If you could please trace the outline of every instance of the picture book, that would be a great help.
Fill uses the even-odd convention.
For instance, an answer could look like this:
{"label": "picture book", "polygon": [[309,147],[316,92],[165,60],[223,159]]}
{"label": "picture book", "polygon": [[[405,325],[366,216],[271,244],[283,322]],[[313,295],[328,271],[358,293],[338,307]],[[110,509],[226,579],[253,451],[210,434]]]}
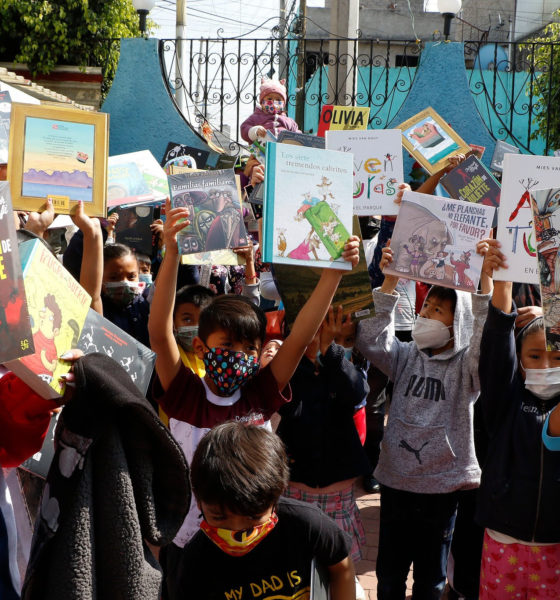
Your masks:
{"label": "picture book", "polygon": [[9,137],[10,124],[11,106],[11,97],[9,91],[0,91],[0,164],[4,164],[8,163]]}
{"label": "picture book", "polygon": [[[274,264],[273,269],[273,276],[284,306],[287,324],[291,326],[303,306],[311,294],[320,278],[321,269],[282,264]],[[373,317],[375,313],[368,268],[362,244],[360,244],[360,258],[358,266],[344,274],[333,299],[333,306],[342,305],[344,315],[350,314],[353,320],[358,321],[365,318]],[[360,231],[358,218],[354,216],[353,227],[353,234],[360,236]]]}
{"label": "picture book", "polygon": [[92,309],[89,309],[81,334],[76,347],[86,354],[97,352],[107,355],[124,368],[140,391],[145,395],[148,389],[155,363],[155,353]]}
{"label": "picture book", "polygon": [[164,201],[168,194],[168,187],[166,174],[149,150],[111,156],[108,160],[108,179],[107,202],[108,207],[132,205],[154,201]]}
{"label": "picture book", "polygon": [[233,169],[168,175],[172,207],[186,206],[190,213],[190,224],[177,235],[180,254],[190,254],[232,248],[246,245],[248,241],[247,233],[244,225],[238,185]]}
{"label": "picture book", "polygon": [[354,214],[365,216],[372,215],[395,215],[398,211],[398,207],[394,202],[398,184],[404,181],[401,131],[397,129],[393,130],[378,129],[362,131],[336,131],[330,130],[326,132],[326,148],[349,153],[353,155],[354,187],[353,185]]}
{"label": "picture book", "polygon": [[206,165],[209,155],[209,151],[203,150],[179,143],[169,142],[166,149],[162,160],[160,164],[162,168],[171,160],[181,156],[191,156],[195,160],[197,168],[203,169]]}
{"label": "picture book", "polygon": [[490,166],[495,172],[502,173],[504,164],[504,158],[506,154],[519,154],[521,150],[517,147],[501,140],[497,140]]}
{"label": "picture book", "polygon": [[267,145],[265,176],[265,199],[263,215],[263,260],[267,262],[342,269],[350,269],[351,265],[341,258],[342,250],[352,228],[352,155],[336,151],[271,143]]}
{"label": "picture book", "polygon": [[75,348],[90,306],[91,298],[40,239],[25,242],[19,246],[25,291],[31,320],[34,347],[35,353],[19,359],[6,362],[6,366],[25,382],[37,393],[45,398],[59,398],[64,392],[64,384],[59,378],[68,372],[71,364],[58,358],[69,350]]}
{"label": "picture book", "polygon": [[153,224],[155,207],[147,205],[142,205],[125,208],[121,206],[109,211],[109,215],[116,211],[119,217],[115,227],[116,242],[124,244],[132,248],[138,252],[151,256],[153,252],[153,235],[149,225]]}
{"label": "picture book", "polygon": [[534,218],[535,236],[539,268],[542,305],[544,317],[546,344],[548,351],[560,351],[560,194],[560,188],[532,190],[532,206]]}
{"label": "picture book", "polygon": [[278,135],[277,142],[280,143],[290,144],[298,146],[304,146],[325,149],[325,138],[307,134],[285,130],[281,130]]}
{"label": "picture book", "polygon": [[430,174],[435,174],[448,165],[450,157],[459,153],[466,154],[472,151],[470,147],[433,108],[429,107],[397,126],[402,131],[402,144],[419,164]]}
{"label": "picture book", "polygon": [[0,181],[0,364],[10,360],[33,354],[34,350],[33,339],[24,286],[15,226],[11,202],[9,182]]}
{"label": "picture book", "polygon": [[474,155],[475,156],[480,160],[481,160],[483,156],[486,149],[486,148],[487,147],[474,144],[469,144],[469,146]]}
{"label": "picture book", "polygon": [[443,198],[415,192],[405,192],[391,241],[393,260],[390,266],[384,269],[384,273],[404,278],[461,290],[473,293],[477,291],[483,259],[476,251],[477,243],[489,236],[495,208],[488,206]]}
{"label": "picture book", "polygon": [[331,105],[323,105],[320,116],[317,136],[324,137],[327,130],[366,130],[368,126],[370,107],[337,106]]}
{"label": "picture book", "polygon": [[449,194],[454,199],[482,204],[489,206],[499,207],[500,199],[501,187],[499,183],[480,161],[476,156],[471,155],[456,167],[441,178],[440,183]]}
{"label": "picture book", "polygon": [[509,268],[497,270],[494,274],[494,280],[510,281],[534,284],[540,284],[531,199],[531,194],[534,189],[552,188],[558,186],[560,174],[560,158],[556,157],[513,154],[504,155],[501,198],[496,239],[501,243],[501,250],[505,257]]}

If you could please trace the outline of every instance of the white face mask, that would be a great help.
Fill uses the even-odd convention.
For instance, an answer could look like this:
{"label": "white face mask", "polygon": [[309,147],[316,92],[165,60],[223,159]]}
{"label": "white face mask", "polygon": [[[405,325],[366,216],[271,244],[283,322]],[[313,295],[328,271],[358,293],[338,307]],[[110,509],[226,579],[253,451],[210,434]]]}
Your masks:
{"label": "white face mask", "polygon": [[411,335],[414,341],[419,349],[427,349],[425,348],[437,349],[446,345],[452,338],[449,330],[451,326],[446,326],[439,320],[425,318],[418,316],[413,327]]}
{"label": "white face mask", "polygon": [[521,365],[525,373],[525,388],[540,399],[547,400],[555,396],[560,394],[560,367],[547,368],[541,369],[527,369]]}

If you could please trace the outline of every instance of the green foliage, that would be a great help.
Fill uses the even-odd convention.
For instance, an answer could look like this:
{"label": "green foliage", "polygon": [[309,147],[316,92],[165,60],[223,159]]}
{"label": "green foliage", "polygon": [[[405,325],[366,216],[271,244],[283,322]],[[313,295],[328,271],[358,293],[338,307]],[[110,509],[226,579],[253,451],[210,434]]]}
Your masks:
{"label": "green foliage", "polygon": [[118,60],[119,50],[118,38],[139,36],[138,17],[130,0],[61,0],[54,2],[46,0],[0,0],[0,60],[26,63],[33,76],[41,73],[48,74],[56,65],[98,66],[103,68],[105,92],[113,78]]}

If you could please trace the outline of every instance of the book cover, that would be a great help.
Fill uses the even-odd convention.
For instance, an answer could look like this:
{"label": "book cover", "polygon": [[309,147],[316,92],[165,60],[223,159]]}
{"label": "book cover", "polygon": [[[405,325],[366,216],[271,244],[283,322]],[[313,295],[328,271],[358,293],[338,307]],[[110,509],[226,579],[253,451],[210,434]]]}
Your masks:
{"label": "book cover", "polygon": [[501,186],[498,182],[480,161],[476,156],[470,156],[455,168],[441,178],[440,183],[453,199],[477,203],[498,208],[500,201]]}
{"label": "book cover", "polygon": [[325,138],[307,134],[285,130],[281,130],[278,135],[277,142],[299,146],[313,147],[323,149],[325,148]]}
{"label": "book cover", "polygon": [[232,169],[168,175],[172,207],[187,206],[190,214],[190,224],[177,235],[180,254],[190,254],[232,248],[245,245],[249,242],[244,224],[239,192],[238,182]]}
{"label": "book cover", "polygon": [[[362,243],[360,245],[360,257],[358,265],[349,272],[344,273],[333,299],[333,306],[342,305],[344,315],[350,314],[353,320],[357,321],[375,316],[375,310],[367,264]],[[321,269],[281,264],[274,264],[273,269],[273,276],[284,306],[287,324],[291,326],[303,306],[311,294],[320,278]],[[354,216],[353,231],[355,235],[360,235],[359,220]]]}
{"label": "book cover", "polygon": [[33,354],[34,350],[33,339],[24,286],[10,193],[10,183],[5,181],[0,181],[0,364],[10,360]]}
{"label": "book cover", "polygon": [[510,281],[534,284],[539,284],[538,264],[531,201],[531,194],[534,189],[552,188],[558,185],[560,173],[560,158],[556,157],[513,154],[504,155],[501,199],[498,214],[498,226],[496,238],[501,244],[501,250],[508,264],[508,269],[500,269],[494,273],[494,280]]}
{"label": "book cover", "polygon": [[362,107],[323,105],[320,116],[317,136],[324,137],[327,130],[366,130],[368,126],[370,107]]}
{"label": "book cover", "polygon": [[539,268],[541,294],[545,328],[546,346],[548,351],[560,351],[560,345],[560,192],[560,188],[546,188],[532,191],[532,204],[537,252]]}
{"label": "book cover", "polygon": [[[336,151],[269,143],[267,147],[265,175],[265,197],[263,217],[263,262],[343,269],[351,269],[351,265],[338,256],[339,248],[345,244],[352,227],[352,155]],[[306,216],[308,209],[313,211]]]}
{"label": "book cover", "polygon": [[384,273],[431,284],[444,286],[469,292],[476,292],[480,277],[483,257],[476,253],[477,242],[489,236],[495,207],[463,202],[415,192],[405,192],[391,241],[393,260],[390,266],[385,268]]}
{"label": "book cover", "polygon": [[181,264],[194,265],[221,265],[230,266],[245,265],[245,259],[231,250],[226,249],[192,254],[185,254],[181,256]]}
{"label": "book cover", "polygon": [[11,105],[11,97],[9,91],[0,91],[0,164],[4,164],[8,163],[9,140]]}
{"label": "book cover", "polygon": [[502,173],[504,164],[504,158],[506,154],[519,154],[521,150],[517,147],[501,140],[498,140],[496,143],[490,166],[495,172]]}
{"label": "book cover", "polygon": [[86,354],[97,352],[105,354],[123,367],[140,391],[145,395],[148,389],[155,363],[155,353],[107,319],[92,309],[89,309],[77,346],[81,350]]}
{"label": "book cover", "polygon": [[164,201],[168,194],[168,187],[166,174],[149,150],[111,156],[108,160],[108,176],[107,207],[111,207],[144,203],[152,201]]}
{"label": "book cover", "polygon": [[110,211],[109,214],[116,212],[119,216],[115,229],[116,242],[124,244],[132,248],[138,252],[145,254],[151,257],[153,252],[153,235],[149,225],[153,224],[155,207],[146,205],[141,205],[126,208],[120,207]]}
{"label": "book cover", "polygon": [[166,149],[162,160],[160,164],[162,168],[171,160],[181,156],[191,156],[195,160],[197,168],[203,169],[206,165],[209,155],[209,151],[202,150],[183,144],[173,142],[169,142]]}
{"label": "book cover", "polygon": [[394,202],[398,184],[404,181],[401,131],[397,129],[393,130],[383,130],[352,131],[334,131],[330,130],[326,132],[326,148],[349,153],[353,155],[354,177],[353,197],[354,201],[354,214],[365,216],[374,215],[393,215],[398,213],[398,207]]}
{"label": "book cover", "polygon": [[64,394],[64,384],[59,381],[60,376],[68,372],[71,364],[58,358],[69,350],[76,347],[91,301],[91,297],[62,265],[41,240],[35,239],[19,245],[25,290],[31,322],[35,353],[4,364],[23,380],[37,393],[45,398],[57,398]]}
{"label": "book cover", "polygon": [[486,147],[484,146],[479,145],[475,144],[469,144],[470,147],[474,155],[475,156],[480,160],[481,160],[483,156],[486,149]]}

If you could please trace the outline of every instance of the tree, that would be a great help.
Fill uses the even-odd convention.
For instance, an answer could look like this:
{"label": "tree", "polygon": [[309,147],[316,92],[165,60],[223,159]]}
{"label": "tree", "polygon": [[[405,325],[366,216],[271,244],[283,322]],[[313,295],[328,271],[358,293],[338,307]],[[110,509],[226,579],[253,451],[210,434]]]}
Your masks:
{"label": "tree", "polygon": [[56,65],[102,66],[104,81],[102,92],[106,93],[115,73],[119,52],[118,39],[139,36],[138,17],[130,0],[60,0],[56,2],[45,0],[0,0],[0,60],[25,63],[33,76],[50,73]]}

